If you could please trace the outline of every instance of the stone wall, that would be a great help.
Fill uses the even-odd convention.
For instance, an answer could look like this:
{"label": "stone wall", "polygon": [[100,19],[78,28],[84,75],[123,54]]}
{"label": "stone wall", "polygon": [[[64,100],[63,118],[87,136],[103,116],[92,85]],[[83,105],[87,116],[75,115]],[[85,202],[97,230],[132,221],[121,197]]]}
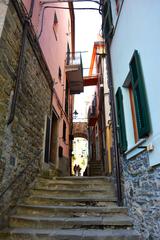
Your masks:
{"label": "stone wall", "polygon": [[149,160],[148,153],[144,152],[144,153],[140,155],[133,159],[126,160],[128,159],[123,160],[124,193],[124,197],[125,205],[127,205],[129,209],[130,214],[134,219],[136,228],[141,232],[145,240],[156,240],[160,239],[160,166],[156,166],[152,168],[149,167]]}
{"label": "stone wall", "polygon": [[[22,24],[18,16],[15,8],[10,0],[0,42],[0,201],[1,203],[0,210],[6,211],[10,205],[14,205],[16,201],[35,177],[39,171],[43,162],[44,148],[45,122],[45,116],[50,115],[51,95],[51,86],[42,66],[41,61],[45,67],[44,59],[38,58],[38,52],[41,52],[37,45],[36,52],[35,47],[29,32],[26,42],[24,56],[23,72],[18,91],[18,95],[14,120],[11,124],[7,125],[7,121],[9,116],[11,103],[16,81],[19,55],[21,46],[22,34]],[[2,197],[1,194],[8,188],[8,189]]]}

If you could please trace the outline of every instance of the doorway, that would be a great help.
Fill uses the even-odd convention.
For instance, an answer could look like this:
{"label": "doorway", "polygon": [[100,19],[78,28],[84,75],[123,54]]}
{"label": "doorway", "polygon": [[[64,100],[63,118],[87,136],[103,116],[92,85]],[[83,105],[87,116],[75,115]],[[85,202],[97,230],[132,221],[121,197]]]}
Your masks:
{"label": "doorway", "polygon": [[59,124],[58,117],[55,113],[53,109],[52,111],[51,122],[51,135],[50,150],[50,162],[54,164],[55,165],[56,165],[58,154],[58,126]]}
{"label": "doorway", "polygon": [[79,172],[79,176],[83,176],[84,173],[88,164],[88,140],[87,140],[84,138],[80,137],[76,137],[75,139],[74,137],[73,144],[72,161],[72,175],[76,175],[74,169],[75,166],[79,166],[80,171]]}

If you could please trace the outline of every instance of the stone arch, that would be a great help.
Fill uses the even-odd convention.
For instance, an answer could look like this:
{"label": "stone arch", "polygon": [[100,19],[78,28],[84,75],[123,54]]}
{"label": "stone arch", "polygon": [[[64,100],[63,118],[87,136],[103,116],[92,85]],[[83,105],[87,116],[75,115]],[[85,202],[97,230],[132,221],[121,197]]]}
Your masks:
{"label": "stone arch", "polygon": [[88,123],[86,122],[74,122],[73,125],[73,134],[74,138],[77,137],[81,137],[86,139],[87,141],[88,139]]}
{"label": "stone arch", "polygon": [[74,138],[80,137],[81,138],[86,138],[84,139],[88,140],[88,135],[84,133],[78,132],[74,134]]}

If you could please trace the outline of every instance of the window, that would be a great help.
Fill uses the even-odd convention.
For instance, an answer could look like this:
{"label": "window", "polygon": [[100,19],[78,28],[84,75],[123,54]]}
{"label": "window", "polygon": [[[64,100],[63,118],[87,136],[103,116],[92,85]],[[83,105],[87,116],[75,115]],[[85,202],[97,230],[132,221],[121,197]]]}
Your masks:
{"label": "window", "polygon": [[54,13],[53,26],[53,31],[55,36],[56,42],[58,40],[57,37],[57,30],[58,20],[56,12]]}
{"label": "window", "polygon": [[66,140],[66,124],[64,120],[63,122],[63,137],[64,143]]}
{"label": "window", "polygon": [[115,0],[116,4],[116,10],[118,16],[122,3],[122,0]]}
{"label": "window", "polygon": [[127,141],[126,134],[125,119],[124,114],[123,101],[123,97],[121,88],[119,87],[116,93],[116,102],[117,116],[118,126],[119,140],[120,152],[123,153],[127,150]]}
{"label": "window", "polygon": [[55,26],[58,22],[58,20],[56,12],[54,14],[54,24]]}
{"label": "window", "polygon": [[129,66],[130,64],[131,83],[130,92],[134,93],[132,98],[133,98],[136,120],[137,127],[138,131],[138,137],[141,138],[148,136],[151,130],[150,124],[150,120],[148,108],[146,93],[145,89],[144,82],[141,65],[140,60],[140,58],[137,50],[136,49],[132,57]]}
{"label": "window", "polygon": [[45,141],[45,150],[44,161],[47,163],[49,163],[50,159],[50,147],[51,133],[51,120],[49,116],[47,116],[46,121],[46,126]]}
{"label": "window", "polygon": [[58,152],[59,157],[63,157],[63,150],[62,146],[59,146],[59,154]]}
{"label": "window", "polygon": [[135,107],[134,100],[133,91],[131,83],[130,83],[128,88],[129,90],[129,94],[131,107],[132,119],[133,123],[133,127],[134,133],[135,143],[138,142],[139,138],[138,134],[138,130],[137,126],[136,117]]}
{"label": "window", "polygon": [[69,101],[68,97],[69,99],[68,92],[68,82],[66,79],[66,83],[65,96],[65,111],[68,116],[69,108],[69,102],[68,99]]}
{"label": "window", "polygon": [[111,36],[113,29],[112,17],[111,4],[109,0],[105,2],[102,12],[102,28],[104,37],[106,38],[110,36]]}
{"label": "window", "polygon": [[148,107],[147,99],[144,82],[141,65],[140,58],[140,57],[137,50],[135,50],[133,55],[129,64],[130,68],[130,70],[125,81],[123,85],[124,87],[128,88],[129,92],[130,101],[132,117],[134,134],[135,142],[136,142],[141,138],[145,137],[149,135],[151,131],[150,119]]}
{"label": "window", "polygon": [[60,67],[59,65],[58,72],[58,77],[61,82],[62,76],[62,72]]}
{"label": "window", "polygon": [[115,0],[116,2],[116,9],[118,15],[119,9],[119,0]]}
{"label": "window", "polygon": [[70,61],[70,50],[69,43],[67,43],[67,55],[66,64],[69,65]]}

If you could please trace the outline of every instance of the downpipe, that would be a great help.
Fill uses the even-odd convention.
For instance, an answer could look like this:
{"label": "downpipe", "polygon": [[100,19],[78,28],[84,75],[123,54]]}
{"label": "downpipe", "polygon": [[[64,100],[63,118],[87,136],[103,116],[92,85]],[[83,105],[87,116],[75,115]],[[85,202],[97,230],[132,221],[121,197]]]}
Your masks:
{"label": "downpipe", "polygon": [[117,127],[116,116],[115,102],[114,95],[114,88],[113,83],[112,68],[110,50],[110,42],[108,38],[106,41],[107,53],[106,57],[107,67],[108,77],[108,81],[110,92],[110,96],[111,112],[111,116],[113,132],[113,139],[114,155],[115,159],[116,177],[117,195],[117,202],[119,206],[121,206],[123,205],[122,198],[121,179],[120,160],[119,148],[118,143]]}
{"label": "downpipe", "polygon": [[[11,124],[13,122],[15,114],[17,100],[19,87],[20,83],[23,73],[22,68],[23,70],[24,62],[24,55],[26,43],[27,36],[29,24],[33,14],[33,11],[35,0],[31,0],[31,3],[29,12],[28,16],[25,17],[23,27],[22,37],[20,53],[19,58],[17,70],[17,75],[15,85],[14,91],[12,99],[10,114],[7,123],[7,125]],[[12,0],[14,1],[16,0]]]}

